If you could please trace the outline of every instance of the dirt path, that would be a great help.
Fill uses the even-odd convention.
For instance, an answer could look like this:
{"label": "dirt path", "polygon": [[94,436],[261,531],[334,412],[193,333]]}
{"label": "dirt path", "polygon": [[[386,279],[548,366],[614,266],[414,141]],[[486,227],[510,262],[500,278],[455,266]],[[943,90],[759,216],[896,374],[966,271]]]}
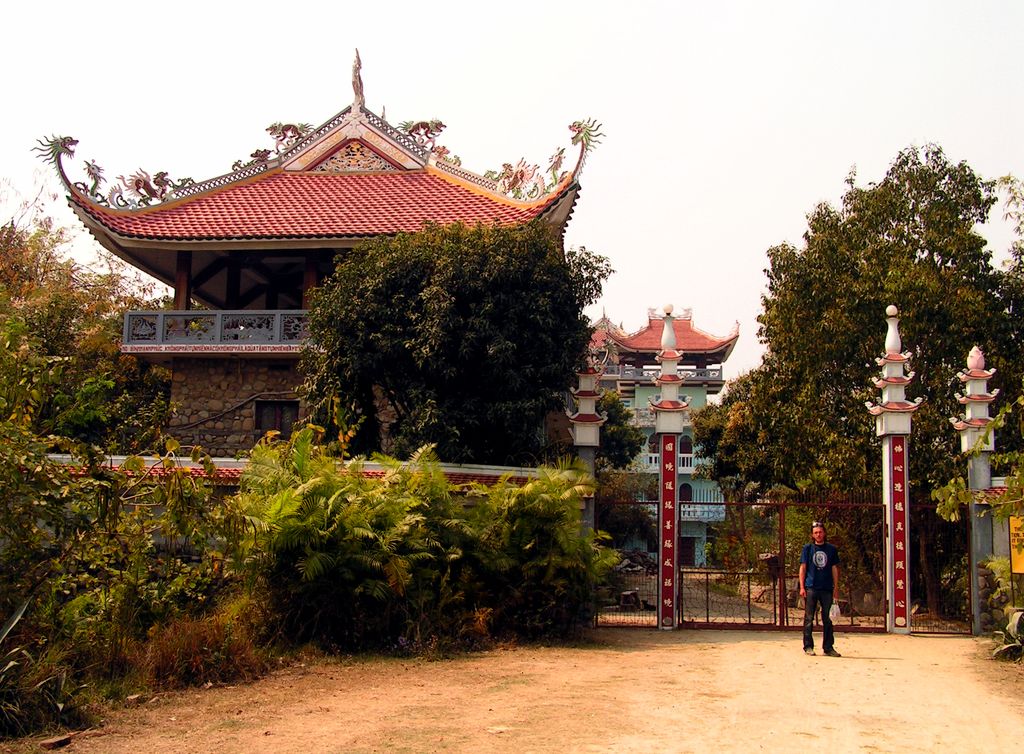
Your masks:
{"label": "dirt path", "polygon": [[661,632],[619,629],[597,630],[594,645],[583,648],[519,648],[437,662],[384,659],[332,662],[285,669],[253,685],[168,694],[140,707],[112,713],[99,730],[77,738],[65,751],[73,753],[260,752],[315,754],[322,752],[589,752],[828,751],[892,752],[908,746],[917,751],[992,752],[1008,741],[1024,741],[1024,717],[1016,704],[1024,690],[1024,670],[986,660],[991,641],[966,638],[840,635],[836,643],[844,658],[805,657],[797,634],[712,631]]}

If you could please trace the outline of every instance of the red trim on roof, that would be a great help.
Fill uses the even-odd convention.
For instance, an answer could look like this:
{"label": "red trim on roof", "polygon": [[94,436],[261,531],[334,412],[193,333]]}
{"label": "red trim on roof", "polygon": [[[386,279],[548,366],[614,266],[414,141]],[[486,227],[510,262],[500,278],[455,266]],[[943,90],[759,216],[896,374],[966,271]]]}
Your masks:
{"label": "red trim on roof", "polygon": [[[704,332],[694,327],[691,318],[675,318],[672,323],[676,338],[676,352],[683,353],[709,352],[719,350],[735,342],[739,333],[726,337],[717,337]],[[661,341],[664,326],[662,318],[649,318],[648,324],[633,334],[621,336],[603,329],[596,330],[592,342],[597,339],[598,333],[602,333],[601,342],[596,345],[603,345],[604,341],[611,340],[618,344],[620,349],[651,353],[662,352]]]}
{"label": "red trim on roof", "polygon": [[606,417],[598,414],[587,414],[577,413],[568,416],[569,421],[573,423],[588,424],[602,424],[606,421]]}
{"label": "red trim on roof", "polygon": [[101,207],[72,192],[71,202],[109,231],[122,237],[161,241],[358,237],[419,231],[427,221],[442,224],[520,224],[536,219],[577,186],[571,182],[546,200],[527,204],[476,191],[426,171],[342,174],[277,171],[176,202],[137,210],[118,210]]}

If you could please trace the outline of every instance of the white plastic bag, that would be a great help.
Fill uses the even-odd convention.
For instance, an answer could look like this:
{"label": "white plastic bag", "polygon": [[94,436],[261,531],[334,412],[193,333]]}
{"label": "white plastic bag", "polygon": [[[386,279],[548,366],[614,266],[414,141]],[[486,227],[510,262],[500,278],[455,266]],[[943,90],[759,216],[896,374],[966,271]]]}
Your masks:
{"label": "white plastic bag", "polygon": [[837,602],[833,602],[831,606],[829,611],[829,615],[830,621],[835,621],[839,619],[841,615],[841,611],[839,606]]}

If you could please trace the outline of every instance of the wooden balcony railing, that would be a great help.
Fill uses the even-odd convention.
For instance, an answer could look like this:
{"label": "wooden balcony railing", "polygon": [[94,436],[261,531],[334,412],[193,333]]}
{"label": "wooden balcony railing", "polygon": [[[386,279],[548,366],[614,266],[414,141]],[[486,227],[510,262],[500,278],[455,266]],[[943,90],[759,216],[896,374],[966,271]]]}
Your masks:
{"label": "wooden balcony railing", "polygon": [[[632,380],[649,382],[660,373],[660,367],[656,366],[648,367],[640,367],[613,365],[606,365],[603,370],[602,380]],[[684,384],[722,381],[722,368],[701,368],[681,367],[678,372],[684,379]]]}
{"label": "wooden balcony railing", "polygon": [[307,335],[307,312],[303,310],[228,310],[214,311],[191,310],[187,311],[132,311],[125,314],[122,351],[127,353],[146,354],[233,353],[297,353]]}

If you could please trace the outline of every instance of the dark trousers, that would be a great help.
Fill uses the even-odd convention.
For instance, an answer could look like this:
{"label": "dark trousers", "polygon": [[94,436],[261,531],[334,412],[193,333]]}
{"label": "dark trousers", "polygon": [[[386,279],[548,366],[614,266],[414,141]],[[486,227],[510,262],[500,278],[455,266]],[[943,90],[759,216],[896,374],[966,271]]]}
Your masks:
{"label": "dark trousers", "polygon": [[807,589],[806,592],[803,628],[803,645],[805,649],[814,647],[812,630],[816,612],[820,604],[823,629],[823,650],[827,652],[834,648],[834,631],[829,612],[833,602],[833,594],[831,590],[819,590]]}

